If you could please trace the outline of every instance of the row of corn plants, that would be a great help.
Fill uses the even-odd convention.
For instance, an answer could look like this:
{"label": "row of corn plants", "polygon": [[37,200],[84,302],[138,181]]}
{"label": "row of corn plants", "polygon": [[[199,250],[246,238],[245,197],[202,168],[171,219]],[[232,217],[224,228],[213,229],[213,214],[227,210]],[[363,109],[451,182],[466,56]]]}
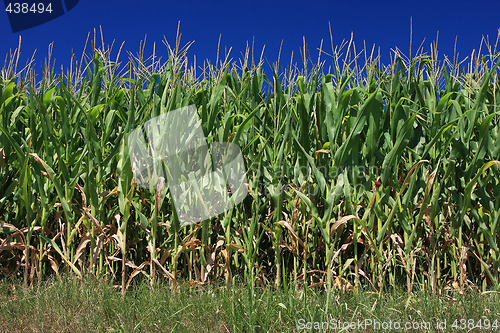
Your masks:
{"label": "row of corn plants", "polygon": [[[500,219],[500,86],[498,78],[499,52],[489,46],[460,63],[437,59],[435,44],[429,55],[421,52],[409,59],[396,50],[388,67],[382,64],[379,56],[365,49],[358,53],[352,40],[320,55],[314,63],[303,52],[303,65],[283,67],[279,62],[269,70],[263,71],[263,58],[256,62],[250,49],[235,63],[229,57],[199,66],[188,62],[188,46],[166,44],[169,58],[164,61],[155,53],[146,59],[143,46],[137,55],[96,46],[95,38],[81,59],[72,59],[70,66],[58,73],[48,57],[41,76],[36,76],[33,64],[17,70],[20,47],[8,57],[0,76],[0,267],[2,277],[19,276],[28,284],[52,274],[68,273],[114,279],[124,294],[134,279],[167,279],[175,290],[180,282],[192,285],[221,281],[229,285],[241,279],[252,286],[263,285],[348,291],[363,286],[378,291],[403,283],[411,293],[414,284],[423,284],[437,293],[447,288],[499,288],[500,279],[499,223]],[[131,131],[157,115],[195,104],[208,142],[231,142],[240,146],[246,164],[249,196],[225,213],[201,223],[180,227],[166,183],[149,190],[136,186],[126,142]]]}

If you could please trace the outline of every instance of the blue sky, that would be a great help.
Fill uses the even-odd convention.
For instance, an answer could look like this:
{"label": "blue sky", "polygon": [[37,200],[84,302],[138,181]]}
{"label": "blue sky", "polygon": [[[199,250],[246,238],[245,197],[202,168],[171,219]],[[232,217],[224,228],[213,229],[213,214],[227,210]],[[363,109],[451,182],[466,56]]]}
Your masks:
{"label": "blue sky", "polygon": [[455,37],[459,36],[457,47],[461,58],[468,56],[473,49],[478,49],[482,36],[488,36],[494,45],[500,25],[500,0],[472,1],[461,0],[447,1],[356,1],[351,3],[343,1],[285,1],[277,0],[239,2],[235,1],[175,1],[145,0],[141,1],[115,0],[80,0],[76,6],[65,14],[51,21],[24,31],[13,34],[5,11],[0,12],[0,58],[3,64],[6,54],[17,47],[19,36],[22,36],[21,61],[25,62],[36,48],[38,67],[46,56],[49,43],[54,42],[54,54],[57,69],[68,64],[72,51],[80,55],[88,33],[101,26],[106,44],[116,40],[116,49],[125,40],[125,49],[136,53],[140,42],[147,35],[146,51],[151,51],[153,42],[157,42],[157,53],[166,57],[167,51],[161,42],[165,38],[174,45],[177,26],[180,20],[183,43],[195,41],[188,54],[191,60],[195,54],[198,64],[203,58],[215,61],[220,34],[222,49],[232,47],[232,56],[235,60],[245,48],[246,42],[255,39],[255,50],[259,54],[265,44],[265,56],[271,64],[277,60],[280,44],[283,39],[282,63],[288,63],[292,49],[298,62],[303,36],[312,55],[316,59],[320,40],[324,39],[324,50],[330,50],[329,21],[331,25],[335,45],[339,44],[353,33],[358,50],[365,44],[370,47],[374,44],[381,49],[382,59],[388,63],[391,48],[398,47],[407,54],[409,50],[410,28],[410,17],[413,17],[413,40],[414,50],[426,39],[424,45],[426,52],[439,31],[439,53],[453,55]]}

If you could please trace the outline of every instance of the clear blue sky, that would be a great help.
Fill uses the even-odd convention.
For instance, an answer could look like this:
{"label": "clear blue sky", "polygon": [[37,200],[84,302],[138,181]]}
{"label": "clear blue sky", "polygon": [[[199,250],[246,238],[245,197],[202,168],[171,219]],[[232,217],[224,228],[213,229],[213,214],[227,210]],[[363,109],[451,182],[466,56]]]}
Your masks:
{"label": "clear blue sky", "polygon": [[482,36],[488,36],[494,45],[500,25],[500,0],[470,1],[461,0],[445,1],[341,1],[275,1],[199,1],[145,0],[139,1],[119,0],[81,0],[74,8],[56,19],[21,32],[13,33],[5,11],[0,12],[0,57],[2,64],[6,54],[17,47],[19,34],[22,38],[21,59],[25,62],[37,48],[37,62],[39,67],[47,53],[48,44],[54,41],[54,53],[57,68],[68,65],[72,49],[79,56],[84,45],[87,34],[102,26],[106,44],[116,40],[116,49],[125,40],[125,50],[136,52],[140,41],[147,35],[146,50],[151,51],[153,42],[157,42],[157,53],[166,57],[166,49],[161,42],[165,36],[170,43],[174,44],[177,25],[180,20],[183,42],[195,41],[189,52],[190,60],[195,54],[198,61],[207,58],[215,62],[219,34],[223,48],[233,47],[232,55],[235,59],[244,51],[246,42],[255,38],[255,45],[258,52],[266,45],[265,57],[271,62],[276,62],[280,44],[283,39],[282,61],[287,63],[293,49],[297,61],[304,36],[309,49],[316,58],[320,40],[324,38],[324,49],[330,50],[329,25],[330,21],[335,45],[339,44],[353,33],[358,49],[366,42],[367,46],[375,45],[380,47],[384,62],[389,60],[390,49],[396,46],[408,54],[410,30],[410,17],[413,17],[413,28],[414,50],[426,37],[425,46],[426,52],[439,30],[439,52],[452,55],[456,36],[458,36],[458,50],[462,59],[479,46]]}

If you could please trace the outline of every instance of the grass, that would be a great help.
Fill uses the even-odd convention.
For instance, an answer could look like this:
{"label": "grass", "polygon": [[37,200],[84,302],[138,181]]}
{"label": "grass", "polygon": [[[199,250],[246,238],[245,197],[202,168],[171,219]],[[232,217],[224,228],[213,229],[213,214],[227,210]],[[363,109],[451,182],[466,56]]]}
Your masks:
{"label": "grass", "polygon": [[[421,325],[428,322],[432,324],[431,330],[423,328],[406,330],[414,332],[464,332],[459,328],[452,328],[454,320],[472,319],[475,324],[486,319],[493,321],[500,317],[500,304],[498,294],[473,292],[460,294],[454,290],[442,295],[434,295],[427,290],[418,287],[414,295],[410,295],[404,290],[392,290],[381,295],[368,291],[358,293],[336,294],[331,301],[330,311],[325,314],[326,294],[316,289],[302,291],[277,289],[270,287],[256,288],[253,296],[249,295],[249,289],[243,284],[235,284],[230,290],[219,284],[189,287],[182,286],[180,293],[172,293],[166,284],[158,284],[153,287],[146,281],[136,283],[124,298],[111,282],[90,277],[82,279],[70,276],[59,279],[49,279],[26,290],[21,281],[13,282],[2,281],[0,285],[0,332],[245,332],[299,332],[315,322],[327,321],[331,324],[341,322],[355,322],[369,319],[383,323],[388,321]],[[369,326],[350,331],[365,332],[385,332],[389,331]],[[439,329],[435,323],[446,321],[447,328]],[[339,330],[307,329],[307,331],[341,331]],[[487,330],[478,328],[466,331],[473,332],[482,332]],[[249,296],[256,301],[250,303]]]}

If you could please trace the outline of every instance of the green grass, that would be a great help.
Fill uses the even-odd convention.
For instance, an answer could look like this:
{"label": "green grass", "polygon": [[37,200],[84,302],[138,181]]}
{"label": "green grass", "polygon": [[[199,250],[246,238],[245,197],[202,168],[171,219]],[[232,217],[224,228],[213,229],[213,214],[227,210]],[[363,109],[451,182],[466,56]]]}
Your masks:
{"label": "green grass", "polygon": [[[166,284],[151,285],[144,280],[131,288],[124,298],[110,281],[102,280],[98,281],[91,277],[81,280],[70,276],[46,281],[27,289],[22,286],[22,281],[13,282],[1,281],[0,286],[0,332],[251,332],[300,332],[308,322],[338,321],[347,322],[369,319],[380,322],[420,323],[427,322],[432,323],[432,330],[422,329],[407,330],[413,332],[464,332],[452,327],[454,320],[471,319],[477,324],[481,320],[500,320],[500,296],[496,293],[481,294],[476,292],[461,294],[450,290],[442,295],[432,295],[428,290],[417,288],[414,295],[409,296],[405,290],[391,290],[380,296],[367,290],[359,293],[335,294],[331,302],[329,312],[325,315],[326,294],[312,288],[306,293],[293,289],[256,288],[253,296],[249,296],[249,289],[243,284],[237,284],[229,289],[216,284],[181,288],[181,293],[172,293]],[[354,331],[363,332],[386,332],[389,330],[378,330],[368,326]],[[447,329],[437,329],[435,323],[447,321]],[[468,332],[481,332],[489,330],[473,329]],[[313,329],[305,331],[326,331]]]}

